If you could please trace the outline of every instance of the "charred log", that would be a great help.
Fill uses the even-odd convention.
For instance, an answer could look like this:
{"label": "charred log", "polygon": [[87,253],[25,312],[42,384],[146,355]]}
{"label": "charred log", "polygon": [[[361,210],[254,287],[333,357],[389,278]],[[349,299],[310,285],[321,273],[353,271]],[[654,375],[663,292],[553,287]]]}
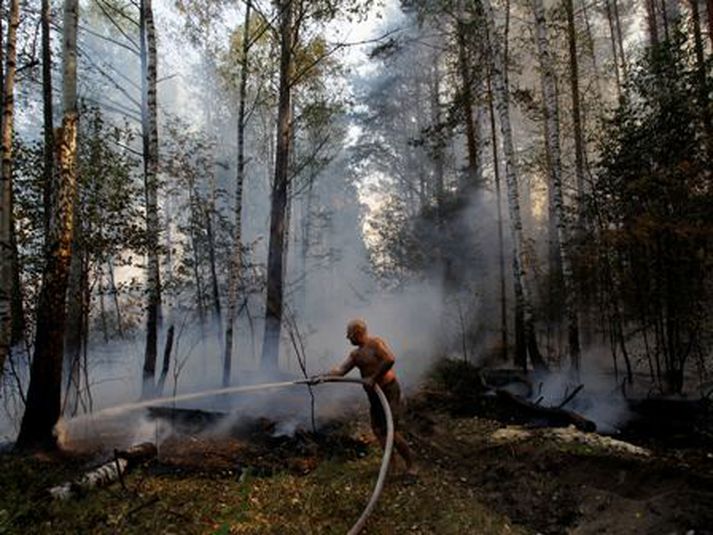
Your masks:
{"label": "charred log", "polygon": [[526,417],[543,421],[545,425],[552,427],[566,427],[573,424],[580,431],[592,432],[596,430],[596,424],[593,422],[574,412],[554,407],[545,407],[528,401],[505,390],[499,389],[495,391],[498,399],[512,406],[516,411],[521,412]]}

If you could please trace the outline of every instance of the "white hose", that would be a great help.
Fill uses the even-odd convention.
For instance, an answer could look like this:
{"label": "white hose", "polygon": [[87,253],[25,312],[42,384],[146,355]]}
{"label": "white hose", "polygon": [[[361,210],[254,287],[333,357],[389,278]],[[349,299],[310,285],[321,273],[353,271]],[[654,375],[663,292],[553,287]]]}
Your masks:
{"label": "white hose", "polygon": [[[375,506],[382,491],[384,486],[393,449],[394,433],[394,426],[392,413],[387,399],[381,388],[377,385],[372,386],[378,397],[384,412],[387,425],[387,437],[378,478],[371,496],[365,508],[357,521],[348,532],[348,535],[356,535],[362,530],[368,518]],[[365,384],[365,381],[361,379],[332,376],[325,376],[319,378],[318,382],[338,382],[360,384]],[[315,384],[310,381],[296,381],[295,384]]]}

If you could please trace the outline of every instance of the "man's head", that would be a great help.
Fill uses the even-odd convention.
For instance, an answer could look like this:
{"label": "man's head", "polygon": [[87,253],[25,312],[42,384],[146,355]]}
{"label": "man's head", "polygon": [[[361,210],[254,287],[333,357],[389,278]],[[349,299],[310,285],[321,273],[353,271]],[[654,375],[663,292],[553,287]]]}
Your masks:
{"label": "man's head", "polygon": [[353,345],[358,346],[362,346],[365,342],[367,338],[367,328],[366,323],[360,319],[356,319],[349,322],[347,326],[347,330],[346,335],[349,340]]}

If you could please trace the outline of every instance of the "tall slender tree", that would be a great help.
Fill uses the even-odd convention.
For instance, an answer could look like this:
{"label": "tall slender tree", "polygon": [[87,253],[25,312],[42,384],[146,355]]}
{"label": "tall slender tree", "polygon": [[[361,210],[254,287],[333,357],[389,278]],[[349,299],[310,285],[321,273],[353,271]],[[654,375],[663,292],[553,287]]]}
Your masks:
{"label": "tall slender tree", "polygon": [[157,351],[158,333],[161,322],[161,287],[159,265],[158,164],[157,81],[157,59],[156,36],[151,0],[140,0],[140,47],[142,82],[142,132],[144,167],[144,177],[146,220],[147,286],[147,328],[143,375],[142,397],[153,395]]}
{"label": "tall slender tree", "polygon": [[294,0],[281,0],[278,4],[280,15],[280,58],[277,127],[274,176],[272,187],[270,229],[267,270],[267,291],[265,311],[265,321],[261,365],[266,370],[278,368],[279,350],[283,310],[284,262],[284,246],[286,227],[286,212],[288,200],[288,190],[289,168],[292,134],[292,91],[294,63],[294,38],[296,31],[293,25]]}
{"label": "tall slender tree", "polygon": [[65,0],[64,8],[63,43],[63,118],[57,141],[58,172],[52,183],[51,212],[48,243],[45,253],[46,259],[37,309],[35,344],[25,413],[22,420],[17,446],[23,449],[57,447],[53,429],[60,416],[61,383],[63,343],[66,315],[66,295],[68,274],[72,251],[73,216],[77,179],[77,130],[79,118],[77,108],[77,54],[78,0]]}
{"label": "tall slender tree", "polygon": [[231,377],[234,323],[235,323],[237,314],[238,288],[240,283],[243,262],[242,257],[242,216],[243,190],[245,175],[245,144],[247,87],[249,60],[250,36],[251,0],[246,0],[243,30],[238,102],[237,137],[237,167],[235,197],[235,214],[233,246],[228,285],[228,312],[226,321],[223,374],[223,386],[229,386]]}
{"label": "tall slender tree", "polygon": [[51,5],[50,0],[42,0],[42,13],[41,17],[42,33],[42,77],[43,99],[43,116],[44,122],[43,126],[44,142],[44,167],[43,171],[44,191],[45,231],[45,237],[48,233],[50,208],[50,191],[52,179],[54,172],[54,137],[53,114],[52,83],[51,23]]}
{"label": "tall slender tree", "polygon": [[510,118],[509,99],[506,83],[502,49],[495,30],[494,16],[490,0],[482,0],[485,22],[487,30],[486,55],[491,63],[493,88],[500,125],[505,161],[505,167],[508,195],[508,202],[513,248],[513,258],[516,313],[522,314],[524,332],[520,333],[516,328],[516,335],[524,338],[520,344],[516,343],[516,364],[526,366],[528,353],[534,368],[547,368],[539,350],[536,337],[534,312],[531,301],[531,293],[526,271],[526,256],[518,187],[518,174],[516,166],[515,149]]}
{"label": "tall slender tree", "polygon": [[564,0],[567,22],[567,31],[569,50],[569,61],[570,87],[572,106],[572,119],[575,148],[575,173],[576,183],[578,227],[582,228],[584,215],[585,159],[585,150],[582,125],[580,98],[579,73],[577,38],[573,0]]}
{"label": "tall slender tree", "polygon": [[12,0],[8,20],[6,63],[2,92],[2,160],[0,172],[0,333],[0,376],[2,376],[4,365],[10,351],[12,340],[13,307],[12,302],[15,248],[13,243],[12,188],[12,150],[14,115],[14,91],[17,53],[16,42],[19,23],[19,0]]}
{"label": "tall slender tree", "polygon": [[537,39],[538,54],[541,70],[541,82],[544,105],[546,152],[550,177],[549,187],[550,217],[554,219],[549,223],[555,230],[557,239],[554,251],[562,269],[565,315],[568,326],[569,353],[573,370],[578,371],[580,356],[578,320],[575,298],[574,276],[569,251],[569,235],[565,216],[562,189],[562,176],[559,117],[559,109],[553,60],[549,47],[544,6],[543,0],[533,0]]}
{"label": "tall slender tree", "polygon": [[507,310],[507,300],[503,227],[502,200],[500,173],[500,160],[498,152],[498,142],[491,79],[490,74],[488,70],[487,83],[491,136],[494,181],[495,185],[497,210],[499,275],[500,303],[501,327],[501,348],[503,361],[506,361],[508,356],[508,333]]}

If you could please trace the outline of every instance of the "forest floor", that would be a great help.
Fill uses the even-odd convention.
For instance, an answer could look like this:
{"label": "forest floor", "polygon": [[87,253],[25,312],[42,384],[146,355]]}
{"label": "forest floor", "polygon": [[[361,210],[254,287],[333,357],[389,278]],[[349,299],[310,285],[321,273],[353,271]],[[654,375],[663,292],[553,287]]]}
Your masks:
{"label": "forest floor", "polygon": [[[713,452],[706,448],[673,449],[642,442],[645,450],[603,440],[590,440],[571,430],[527,429],[507,424],[502,414],[487,404],[465,403],[448,392],[428,389],[410,399],[404,430],[418,457],[419,475],[416,480],[405,479],[400,461],[394,463],[383,494],[366,527],[365,533],[461,533],[484,534],[527,533],[713,534]],[[32,456],[0,454],[0,533],[345,533],[360,514],[376,480],[382,454],[361,417],[356,424],[347,418],[328,425],[317,435],[300,431],[291,437],[274,437],[268,421],[256,420],[232,438],[190,434],[173,437],[159,445],[159,458],[131,471],[122,482],[63,503],[48,499],[47,488],[78,476],[92,459],[74,455]]]}

